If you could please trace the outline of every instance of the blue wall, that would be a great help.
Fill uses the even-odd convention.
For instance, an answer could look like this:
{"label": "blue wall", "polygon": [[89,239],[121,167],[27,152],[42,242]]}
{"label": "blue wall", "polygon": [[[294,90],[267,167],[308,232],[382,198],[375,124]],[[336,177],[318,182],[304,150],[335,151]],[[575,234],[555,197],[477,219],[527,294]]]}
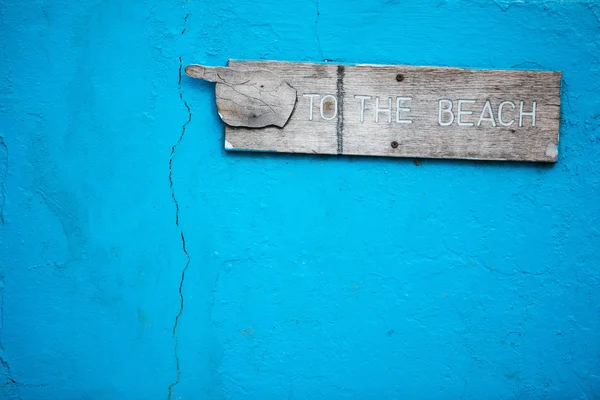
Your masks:
{"label": "blue wall", "polygon": [[[0,390],[1,399],[168,399],[170,386],[172,399],[484,399],[600,399],[600,5],[585,1],[395,0],[301,0],[137,1],[3,0],[0,4],[0,260],[1,271]],[[561,138],[557,165],[459,161],[361,158],[225,152],[212,85],[178,76],[182,64],[224,65],[228,58],[432,65],[486,68],[563,70]]]}

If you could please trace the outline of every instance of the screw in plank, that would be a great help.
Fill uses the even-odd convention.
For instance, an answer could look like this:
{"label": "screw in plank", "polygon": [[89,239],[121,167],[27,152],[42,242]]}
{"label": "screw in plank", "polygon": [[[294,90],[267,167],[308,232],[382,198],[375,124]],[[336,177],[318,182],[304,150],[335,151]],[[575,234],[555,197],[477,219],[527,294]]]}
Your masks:
{"label": "screw in plank", "polygon": [[397,141],[393,141],[392,143],[391,141],[391,147],[395,149],[399,146],[399,143]]}
{"label": "screw in plank", "polygon": [[399,82],[403,81],[404,79],[404,75],[400,73],[399,72],[396,76],[396,80]]}

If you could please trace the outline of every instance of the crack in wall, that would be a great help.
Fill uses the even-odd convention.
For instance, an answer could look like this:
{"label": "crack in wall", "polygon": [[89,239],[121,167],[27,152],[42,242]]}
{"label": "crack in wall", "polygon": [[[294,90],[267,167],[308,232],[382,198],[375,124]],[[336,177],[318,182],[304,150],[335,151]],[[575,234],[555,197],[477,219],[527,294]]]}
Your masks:
{"label": "crack in wall", "polygon": [[[174,354],[176,365],[176,379],[168,386],[168,399],[171,399],[174,387],[179,383],[181,375],[180,366],[180,362],[178,352],[178,341],[177,330],[180,318],[182,316],[184,308],[184,301],[183,290],[186,272],[190,264],[191,260],[190,256],[187,250],[185,238],[183,231],[179,223],[179,211],[180,213],[179,203],[175,194],[173,179],[173,161],[176,149],[183,139],[185,134],[187,125],[191,122],[192,116],[191,110],[183,96],[183,92],[181,86],[183,62],[181,57],[179,57],[178,86],[180,99],[184,105],[188,113],[187,121],[183,124],[180,136],[176,143],[172,147],[169,162],[169,180],[171,192],[171,196],[174,203],[176,211],[175,216],[175,222],[180,234],[182,245],[182,249],[186,257],[186,263],[182,271],[178,291],[180,298],[180,305],[178,313],[175,318],[172,336],[175,340],[174,349]],[[189,15],[184,19],[187,21]]]}
{"label": "crack in wall", "polygon": [[[17,391],[17,398],[21,398],[18,392],[18,382],[13,378],[10,364],[4,357],[4,353],[5,351],[2,340],[2,334],[4,326],[4,301],[5,279],[4,271],[0,267],[0,364],[5,375],[4,390],[15,393]],[[4,226],[4,209],[6,196],[5,189],[5,183],[7,178],[8,164],[8,148],[2,136],[0,136],[0,227]],[[2,394],[7,394],[3,390]]]}
{"label": "crack in wall", "polygon": [[0,357],[0,363],[6,374],[6,378],[4,382],[2,384],[6,385],[4,386],[12,387],[11,391],[12,390],[17,390],[18,386],[18,383],[12,376],[11,368],[9,363],[5,360],[3,356],[4,350],[3,346],[0,344]]}
{"label": "crack in wall", "polygon": [[[0,364],[4,373],[5,381],[1,383],[5,387],[0,389],[0,394],[8,395],[14,395],[16,398],[21,399],[19,388],[19,384],[13,377],[11,367],[8,361],[4,357],[5,350],[2,341],[2,334],[4,326],[4,299],[5,277],[4,272],[0,267]],[[0,143],[4,144],[0,136]]]}
{"label": "crack in wall", "polygon": [[4,226],[4,209],[6,197],[5,189],[6,185],[8,166],[8,148],[4,141],[2,136],[0,136],[0,227]]}
{"label": "crack in wall", "polygon": [[324,57],[320,40],[319,30],[320,10],[319,4],[319,0],[316,0],[316,19],[315,23],[316,35],[316,39],[321,60],[326,61]]}

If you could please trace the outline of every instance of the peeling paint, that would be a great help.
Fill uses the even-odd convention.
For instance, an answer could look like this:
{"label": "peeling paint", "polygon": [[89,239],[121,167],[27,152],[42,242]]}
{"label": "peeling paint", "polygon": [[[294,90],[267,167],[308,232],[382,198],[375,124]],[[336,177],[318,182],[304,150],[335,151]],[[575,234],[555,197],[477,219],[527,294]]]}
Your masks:
{"label": "peeling paint", "polygon": [[550,157],[555,158],[557,157],[558,153],[557,145],[554,143],[549,143],[546,148],[545,154]]}

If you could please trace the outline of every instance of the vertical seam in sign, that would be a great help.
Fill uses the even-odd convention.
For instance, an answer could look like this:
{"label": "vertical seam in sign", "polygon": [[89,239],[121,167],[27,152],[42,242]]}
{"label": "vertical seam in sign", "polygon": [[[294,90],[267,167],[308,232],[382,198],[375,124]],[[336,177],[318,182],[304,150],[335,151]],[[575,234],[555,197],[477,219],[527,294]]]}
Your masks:
{"label": "vertical seam in sign", "polygon": [[345,67],[342,65],[338,65],[337,70],[337,91],[338,111],[337,128],[336,132],[337,134],[337,154],[343,154],[343,134],[344,122],[343,118],[344,102],[344,94],[343,81],[345,73]]}

